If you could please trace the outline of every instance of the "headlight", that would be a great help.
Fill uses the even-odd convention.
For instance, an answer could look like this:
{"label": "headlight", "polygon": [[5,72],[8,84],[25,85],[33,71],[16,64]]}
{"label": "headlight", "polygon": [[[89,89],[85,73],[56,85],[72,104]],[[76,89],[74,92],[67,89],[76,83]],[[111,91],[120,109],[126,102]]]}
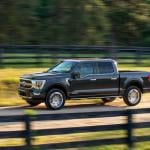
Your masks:
{"label": "headlight", "polygon": [[32,88],[38,89],[42,89],[43,88],[46,81],[47,80],[32,80]]}

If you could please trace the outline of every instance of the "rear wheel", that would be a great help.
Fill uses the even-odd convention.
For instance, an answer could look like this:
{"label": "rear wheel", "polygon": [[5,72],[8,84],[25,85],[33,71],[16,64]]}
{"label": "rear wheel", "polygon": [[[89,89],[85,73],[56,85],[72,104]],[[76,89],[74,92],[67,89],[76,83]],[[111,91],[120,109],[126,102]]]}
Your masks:
{"label": "rear wheel", "polygon": [[105,103],[111,102],[115,100],[117,98],[113,97],[109,97],[105,98],[102,98],[102,101]]}
{"label": "rear wheel", "polygon": [[42,102],[29,101],[27,99],[26,101],[29,105],[33,107],[38,105]]}
{"label": "rear wheel", "polygon": [[134,86],[129,86],[131,87],[128,87],[124,94],[123,99],[125,103],[129,106],[134,106],[138,104],[139,102],[140,104],[141,98],[141,91],[138,87]]}
{"label": "rear wheel", "polygon": [[50,109],[55,110],[61,109],[64,105],[65,103],[66,97],[63,91],[59,89],[53,89],[51,90],[50,90],[48,94],[45,102],[46,106]]}

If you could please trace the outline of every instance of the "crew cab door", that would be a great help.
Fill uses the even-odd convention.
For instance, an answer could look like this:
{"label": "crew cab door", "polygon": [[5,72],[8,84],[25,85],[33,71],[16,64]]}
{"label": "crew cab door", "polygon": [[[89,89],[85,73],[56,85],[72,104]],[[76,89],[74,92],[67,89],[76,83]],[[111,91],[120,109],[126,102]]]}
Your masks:
{"label": "crew cab door", "polygon": [[93,94],[93,90],[95,90],[95,80],[93,76],[94,70],[94,62],[81,62],[77,64],[73,70],[73,72],[77,72],[80,73],[80,78],[74,79],[70,79],[69,84],[70,82],[70,95],[74,97],[91,96]]}
{"label": "crew cab door", "polygon": [[101,62],[95,62],[95,66],[96,70],[94,75],[93,76],[94,80],[95,78],[95,92],[97,89],[97,94],[101,96],[117,96],[119,92],[119,74],[117,70],[115,65],[110,61],[111,62],[107,61],[109,62],[105,61],[103,62],[99,61]]}

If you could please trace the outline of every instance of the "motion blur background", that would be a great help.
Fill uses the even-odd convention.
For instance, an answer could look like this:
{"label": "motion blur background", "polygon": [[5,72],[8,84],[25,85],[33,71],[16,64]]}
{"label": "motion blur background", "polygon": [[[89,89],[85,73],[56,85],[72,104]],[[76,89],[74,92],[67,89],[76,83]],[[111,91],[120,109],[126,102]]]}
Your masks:
{"label": "motion blur background", "polygon": [[[112,58],[117,60],[120,70],[133,70],[150,71],[150,0],[0,0],[0,106],[17,106],[19,113],[25,108],[26,109],[25,103],[18,95],[17,90],[20,76],[24,74],[29,73],[44,71],[62,59],[71,58]],[[65,104],[69,106],[76,105],[88,104],[91,105],[100,103],[99,99],[91,101],[87,100],[76,102],[78,101],[70,101]],[[95,138],[113,135],[120,135],[122,132],[113,132],[109,134],[104,132],[102,132],[91,136],[88,132],[86,138]],[[120,98],[116,101],[106,106],[109,110],[112,106],[113,109],[121,108],[122,109],[126,108]],[[0,146],[14,145],[21,143],[15,140],[0,140]],[[137,108],[150,106],[150,94],[147,94],[141,104],[137,106]],[[146,149],[150,149],[149,143],[142,143],[137,146],[136,150]],[[140,135],[149,133],[149,129],[145,130],[140,129],[137,135]],[[59,139],[55,138],[47,138],[38,140],[37,142],[44,140],[53,141],[59,141]],[[35,109],[39,112],[44,112],[46,108],[42,105]],[[13,127],[3,125],[1,130],[8,131]],[[103,119],[99,121],[112,124],[114,120]],[[81,138],[85,140],[85,135],[82,137],[75,135],[70,137],[76,140]],[[20,129],[14,125],[13,130]],[[92,122],[81,122],[88,125]],[[100,109],[105,109],[105,106],[101,105]],[[9,108],[7,112],[11,112],[13,108]],[[74,122],[68,124],[73,125],[78,125]],[[126,148],[120,146],[118,150]],[[116,147],[111,147],[110,150],[116,149]],[[49,127],[49,123],[45,126]],[[40,128],[43,126],[39,124]],[[145,120],[149,120],[146,117]],[[57,124],[53,126],[59,126]],[[139,120],[141,121],[142,116]],[[123,132],[124,136],[126,133]]]}
{"label": "motion blur background", "polygon": [[3,106],[21,104],[24,102],[18,97],[17,91],[19,76],[25,73],[30,73],[38,71],[44,71],[60,60],[67,58],[113,58],[117,60],[120,69],[143,70],[149,71],[150,57],[150,0],[133,0],[135,1],[127,0],[25,0],[1,0],[0,3],[0,94],[1,98],[0,105]]}
{"label": "motion blur background", "polygon": [[27,1],[19,0],[0,0],[0,43],[3,44],[67,44],[98,45],[109,45],[142,46],[150,46],[150,0],[133,0],[135,1],[127,0],[25,0]]}

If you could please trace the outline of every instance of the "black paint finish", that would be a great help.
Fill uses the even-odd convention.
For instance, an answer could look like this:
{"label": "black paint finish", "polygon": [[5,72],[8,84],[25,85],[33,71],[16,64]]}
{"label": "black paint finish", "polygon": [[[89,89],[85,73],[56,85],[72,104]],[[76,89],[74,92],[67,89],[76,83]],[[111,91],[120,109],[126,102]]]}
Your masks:
{"label": "black paint finish", "polygon": [[[27,100],[34,100],[44,102],[47,94],[50,89],[54,88],[58,88],[64,91],[67,97],[67,99],[71,98],[98,97],[121,97],[128,86],[134,85],[139,87],[143,93],[148,92],[150,92],[150,82],[147,78],[150,74],[149,72],[131,71],[123,71],[119,72],[117,68],[117,64],[116,61],[109,59],[101,59],[99,60],[65,60],[74,64],[69,72],[50,72],[38,73],[27,75],[22,76],[21,79],[28,83],[28,87],[30,84],[31,80],[46,80],[44,87],[40,90],[35,89],[31,87],[30,88],[22,87],[20,86],[18,90],[20,96]],[[75,79],[70,75],[74,72],[76,72],[80,73],[80,77]],[[34,93],[39,93],[39,95],[34,95]],[[89,66],[93,66],[90,69]],[[91,72],[89,73],[85,74],[87,73],[85,72]]]}

